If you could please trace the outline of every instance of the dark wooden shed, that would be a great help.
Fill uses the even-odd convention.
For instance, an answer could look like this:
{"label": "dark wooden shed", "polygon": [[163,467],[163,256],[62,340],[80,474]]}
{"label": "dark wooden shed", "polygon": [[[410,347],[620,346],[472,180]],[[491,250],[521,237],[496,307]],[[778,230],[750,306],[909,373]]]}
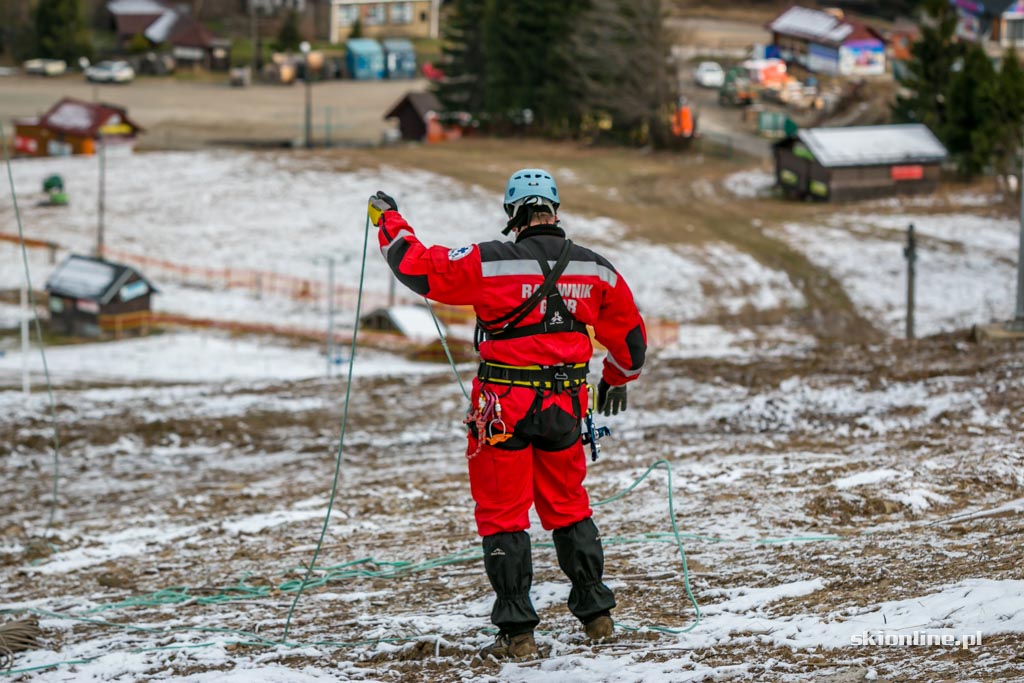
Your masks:
{"label": "dark wooden shed", "polygon": [[51,329],[58,334],[80,337],[122,336],[127,333],[146,334],[150,329],[152,295],[158,291],[143,275],[130,266],[80,255],[71,255],[59,265],[46,283],[46,290],[49,296],[50,321]]}
{"label": "dark wooden shed", "polygon": [[800,199],[806,198],[843,201],[872,198],[891,195],[932,192],[938,187],[942,162],[947,158],[947,150],[928,128],[922,124],[804,129],[775,144],[774,149],[777,182],[788,196]]}
{"label": "dark wooden shed", "polygon": [[427,122],[429,117],[442,111],[442,105],[431,92],[409,92],[392,107],[384,117],[386,121],[395,118],[399,119],[399,128],[404,140],[423,140],[427,133]]}

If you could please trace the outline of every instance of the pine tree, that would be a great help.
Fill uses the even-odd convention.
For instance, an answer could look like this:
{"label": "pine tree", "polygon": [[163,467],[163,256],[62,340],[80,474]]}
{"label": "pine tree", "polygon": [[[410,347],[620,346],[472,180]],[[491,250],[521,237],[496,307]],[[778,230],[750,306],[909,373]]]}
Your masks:
{"label": "pine tree", "polygon": [[287,14],[279,30],[276,42],[275,49],[279,51],[294,51],[298,49],[302,41],[302,37],[299,30],[298,23],[298,16],[296,11],[292,8]]}
{"label": "pine tree", "polygon": [[575,19],[586,0],[564,0],[557,4],[539,0],[519,0],[512,2],[497,0],[457,0],[445,36],[445,79],[436,88],[436,94],[449,111],[465,111],[485,119],[498,127],[532,122],[534,129],[562,136],[572,131],[577,114],[576,99],[571,91],[572,67],[571,35]]}
{"label": "pine tree", "polygon": [[435,93],[447,111],[460,111],[478,115],[483,111],[486,66],[484,61],[483,32],[483,22],[486,0],[456,0],[450,19],[445,28],[443,52],[444,58],[443,63],[444,79],[435,86]]}
{"label": "pine tree", "polygon": [[571,129],[578,113],[578,103],[573,91],[573,54],[571,36],[585,0],[563,0],[556,4],[541,0],[519,0],[513,3],[490,0],[486,5],[484,24],[485,60],[487,64],[484,108],[497,120],[519,122],[525,109],[531,113],[535,129],[551,134],[563,135]]}
{"label": "pine tree", "polygon": [[1003,174],[1020,172],[1020,152],[1024,136],[1024,71],[1021,67],[1016,51],[1009,47],[1004,53],[996,87],[997,95],[995,103],[998,131],[996,138],[996,167]]}
{"label": "pine tree", "polygon": [[999,144],[1000,126],[998,109],[999,87],[996,71],[981,45],[971,44],[964,55],[962,67],[951,79],[945,105],[946,124],[938,131],[963,177],[970,178],[984,171],[992,162]]}
{"label": "pine tree", "polygon": [[669,124],[671,112],[676,100],[675,78],[669,65],[670,43],[664,29],[664,9],[660,0],[594,0],[580,19],[573,40],[578,85],[583,106],[592,118],[611,118],[611,133],[622,140],[662,147],[670,141]]}
{"label": "pine tree", "polygon": [[79,7],[78,0],[40,0],[34,11],[34,24],[38,56],[64,60],[73,63],[83,56],[91,56],[91,47]]}
{"label": "pine tree", "polygon": [[947,123],[946,96],[954,66],[961,59],[963,52],[962,44],[954,40],[957,21],[956,12],[947,0],[924,0],[923,8],[929,19],[920,25],[921,37],[911,47],[912,58],[907,65],[907,74],[899,84],[910,94],[897,96],[892,115],[897,122],[921,122],[938,133]]}

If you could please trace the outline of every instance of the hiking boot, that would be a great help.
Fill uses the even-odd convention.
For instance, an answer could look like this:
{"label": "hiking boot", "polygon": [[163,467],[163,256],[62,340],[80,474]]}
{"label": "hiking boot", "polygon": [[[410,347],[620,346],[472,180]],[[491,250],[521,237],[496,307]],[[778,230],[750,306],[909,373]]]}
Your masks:
{"label": "hiking boot", "polygon": [[587,623],[584,627],[587,636],[590,640],[595,642],[603,640],[613,635],[613,620],[608,616],[604,615],[596,618]]}
{"label": "hiking boot", "polygon": [[514,636],[510,636],[506,634],[499,634],[494,643],[483,648],[478,652],[477,657],[483,660],[493,658],[498,660],[530,658],[538,656],[538,649],[532,631]]}

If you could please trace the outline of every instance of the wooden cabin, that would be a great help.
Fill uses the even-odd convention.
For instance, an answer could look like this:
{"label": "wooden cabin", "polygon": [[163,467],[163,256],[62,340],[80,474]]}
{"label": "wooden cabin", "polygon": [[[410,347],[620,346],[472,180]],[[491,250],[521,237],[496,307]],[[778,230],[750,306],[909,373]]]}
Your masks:
{"label": "wooden cabin", "polygon": [[141,273],[129,266],[86,256],[73,254],[60,264],[45,284],[49,296],[50,330],[62,335],[99,338],[106,336],[120,337],[126,334],[147,334],[151,324],[152,294],[159,292]]}
{"label": "wooden cabin", "polygon": [[16,155],[39,157],[49,156],[90,155],[96,153],[101,136],[104,146],[130,150],[134,147],[137,135],[144,130],[129,118],[126,109],[110,104],[84,101],[66,96],[40,117],[14,120],[14,146]]}
{"label": "wooden cabin", "polygon": [[804,129],[774,145],[777,183],[792,198],[846,201],[902,194],[934,192],[938,187],[942,162],[947,158],[947,150],[929,129],[921,123],[892,125]]}
{"label": "wooden cabin", "polygon": [[432,92],[409,92],[390,109],[384,116],[385,120],[398,119],[402,139],[414,141],[422,140],[426,137],[431,116],[442,111],[442,105]]}

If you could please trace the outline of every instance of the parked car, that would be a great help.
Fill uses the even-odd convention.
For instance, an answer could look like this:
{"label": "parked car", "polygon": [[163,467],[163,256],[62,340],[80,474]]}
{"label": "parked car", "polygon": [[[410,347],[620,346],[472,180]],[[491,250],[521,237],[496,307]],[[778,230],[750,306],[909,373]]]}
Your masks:
{"label": "parked car", "polygon": [[725,83],[725,72],[718,62],[703,62],[698,65],[694,72],[694,79],[697,84],[703,87],[710,88],[719,88]]}
{"label": "parked car", "polygon": [[49,76],[57,76],[62,75],[66,72],[67,66],[65,60],[49,59],[40,58],[38,59],[32,59],[24,62],[23,67],[26,74]]}
{"label": "parked car", "polygon": [[135,71],[127,62],[121,61],[102,61],[85,69],[85,76],[88,81],[103,83],[127,83],[132,81],[135,76]]}

